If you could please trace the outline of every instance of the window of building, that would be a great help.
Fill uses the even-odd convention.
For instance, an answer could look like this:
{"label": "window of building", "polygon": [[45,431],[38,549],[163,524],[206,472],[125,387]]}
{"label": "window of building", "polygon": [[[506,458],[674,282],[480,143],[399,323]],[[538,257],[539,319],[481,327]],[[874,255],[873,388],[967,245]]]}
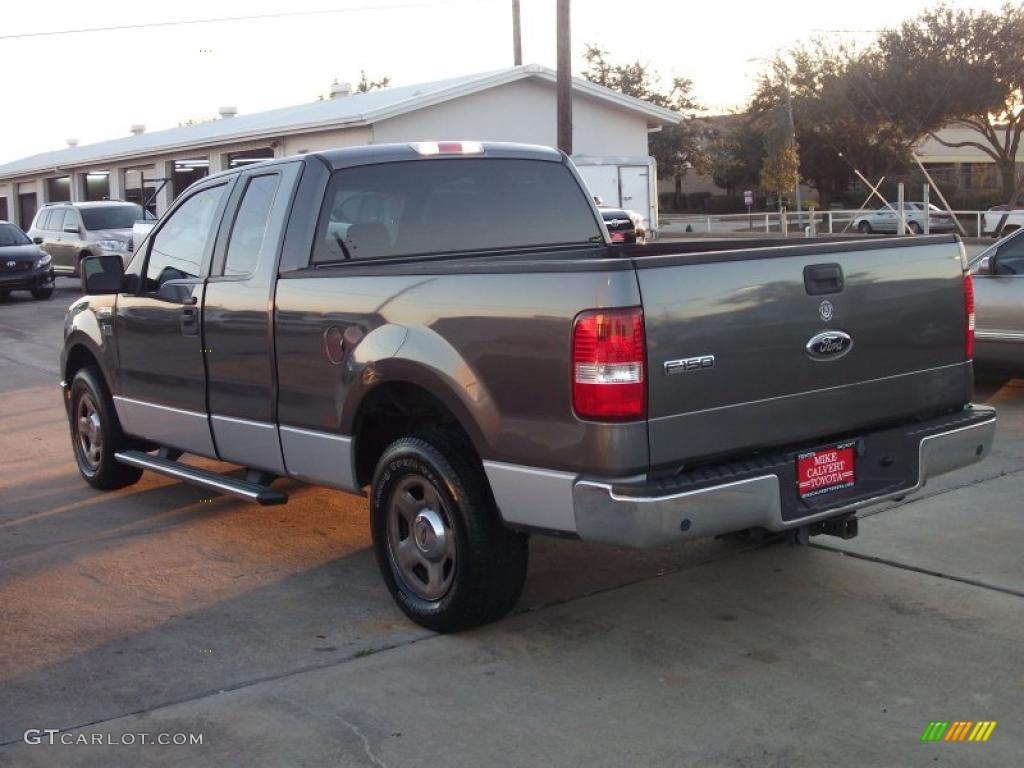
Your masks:
{"label": "window of building", "polygon": [[85,200],[90,201],[101,201],[109,199],[110,194],[109,187],[109,172],[105,171],[93,171],[86,174],[84,182],[85,188]]}
{"label": "window of building", "polygon": [[231,169],[243,167],[274,158],[274,150],[268,147],[229,153],[227,157],[228,168]]}
{"label": "window of building", "polygon": [[174,161],[172,185],[172,195],[176,196],[180,194],[192,184],[197,181],[209,175],[209,161],[207,157],[197,157],[197,158],[178,160]]}
{"label": "window of building", "polygon": [[48,201],[57,202],[65,202],[71,200],[70,187],[70,180],[68,176],[59,176],[61,177],[48,178],[45,182]]}

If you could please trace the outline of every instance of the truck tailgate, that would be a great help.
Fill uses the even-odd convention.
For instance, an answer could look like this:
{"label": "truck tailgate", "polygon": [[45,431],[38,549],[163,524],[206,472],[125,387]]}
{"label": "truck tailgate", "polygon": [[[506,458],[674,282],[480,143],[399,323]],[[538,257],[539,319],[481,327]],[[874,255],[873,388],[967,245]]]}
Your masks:
{"label": "truck tailgate", "polygon": [[[654,256],[635,260],[645,316],[649,379],[649,435],[652,466],[657,467],[855,433],[862,429],[961,406],[971,398],[973,377],[964,346],[966,330],[962,248],[952,236],[803,245],[698,254]],[[822,331],[837,331],[848,336],[851,343],[826,339],[812,357],[808,344]],[[831,284],[832,264],[842,269],[843,286]]]}

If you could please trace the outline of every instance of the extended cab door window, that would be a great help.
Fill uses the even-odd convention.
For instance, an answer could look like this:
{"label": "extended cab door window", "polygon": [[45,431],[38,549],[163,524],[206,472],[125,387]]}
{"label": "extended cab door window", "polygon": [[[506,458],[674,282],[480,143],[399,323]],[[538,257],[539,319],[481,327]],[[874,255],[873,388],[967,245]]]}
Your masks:
{"label": "extended cab door window", "polygon": [[222,274],[239,276],[251,274],[255,268],[266,237],[269,221],[269,216],[281,177],[275,173],[253,177],[248,181],[231,230]]}

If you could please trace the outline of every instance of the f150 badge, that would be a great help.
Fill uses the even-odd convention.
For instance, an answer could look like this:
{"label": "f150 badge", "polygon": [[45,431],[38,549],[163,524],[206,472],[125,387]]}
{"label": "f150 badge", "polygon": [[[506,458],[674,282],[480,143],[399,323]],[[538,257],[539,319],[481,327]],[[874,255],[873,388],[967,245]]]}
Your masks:
{"label": "f150 badge", "polygon": [[670,375],[680,373],[707,370],[715,367],[715,357],[712,355],[701,356],[675,360],[669,360],[664,363],[664,371],[666,375]]}
{"label": "f150 badge", "polygon": [[806,351],[812,359],[824,361],[834,360],[842,357],[849,352],[853,345],[851,336],[841,331],[827,330],[818,333],[809,340],[806,345]]}

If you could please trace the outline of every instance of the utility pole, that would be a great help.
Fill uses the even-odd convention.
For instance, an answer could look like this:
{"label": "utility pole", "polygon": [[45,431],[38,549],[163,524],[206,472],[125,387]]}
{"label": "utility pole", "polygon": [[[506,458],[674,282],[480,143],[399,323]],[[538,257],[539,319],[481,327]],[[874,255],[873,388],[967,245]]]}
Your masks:
{"label": "utility pole", "polygon": [[512,11],[513,17],[512,21],[514,64],[516,66],[522,66],[522,60],[521,27],[520,0],[512,0]]}
{"label": "utility pole", "polygon": [[[784,72],[784,77],[790,134],[794,155],[799,158],[797,151],[795,127],[791,94],[789,73],[787,68]],[[795,199],[797,211],[797,216],[798,228],[802,223],[802,213],[799,170],[799,164],[797,168],[795,192]]]}
{"label": "utility pole", "polygon": [[572,155],[571,49],[570,32],[570,0],[557,0],[557,136],[558,148],[567,154]]}

